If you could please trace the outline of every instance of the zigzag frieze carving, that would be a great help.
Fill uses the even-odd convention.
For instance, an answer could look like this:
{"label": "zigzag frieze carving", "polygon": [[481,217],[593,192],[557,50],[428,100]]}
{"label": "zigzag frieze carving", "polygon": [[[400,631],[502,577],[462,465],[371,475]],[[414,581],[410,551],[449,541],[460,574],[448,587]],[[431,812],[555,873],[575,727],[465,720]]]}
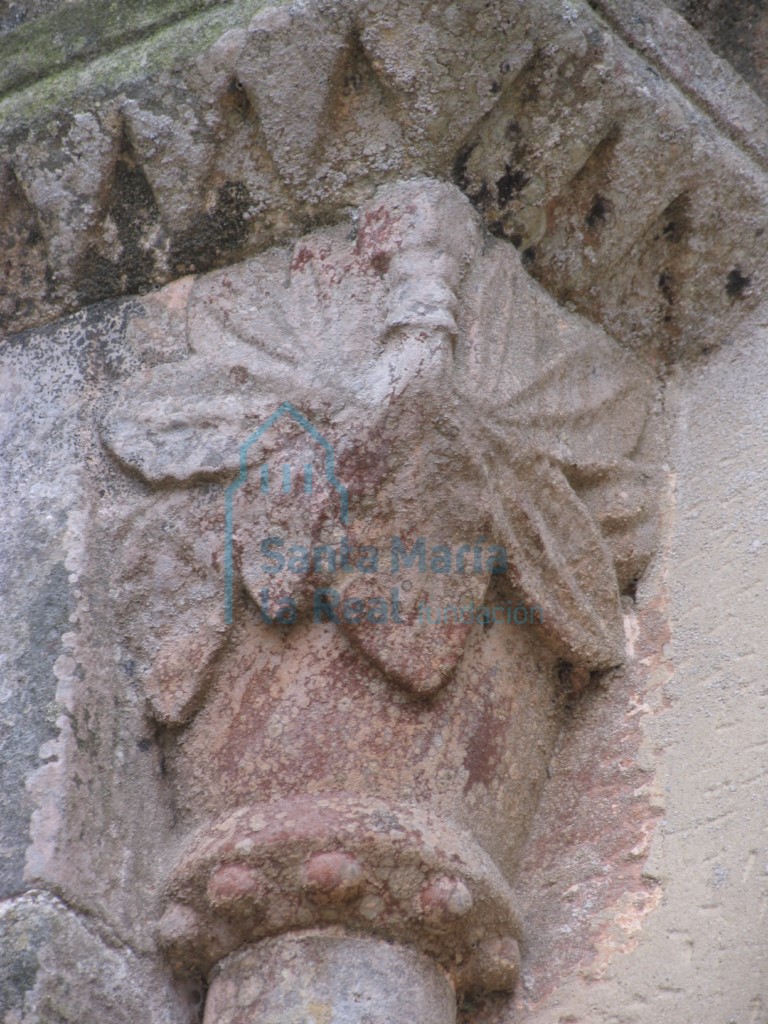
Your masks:
{"label": "zigzag frieze carving", "polygon": [[145,55],[116,75],[117,55],[102,56],[77,73],[75,115],[51,108],[51,84],[39,83],[0,102],[4,154],[0,198],[0,238],[7,256],[0,284],[0,329],[16,332],[94,302],[153,289],[180,276],[239,261],[320,224],[340,220],[384,181],[425,173],[457,183],[480,211],[489,230],[518,246],[531,273],[563,303],[591,317],[625,343],[671,357],[714,344],[757,295],[768,246],[768,185],[758,159],[740,149],[690,97],[702,89],[700,72],[687,94],[632,51],[588,4],[525,4],[471,2],[446,10],[420,2],[393,9],[390,4],[343,2],[261,8],[231,4],[227,29],[220,10],[197,17],[210,35],[185,60],[162,64],[156,39],[134,44]]}

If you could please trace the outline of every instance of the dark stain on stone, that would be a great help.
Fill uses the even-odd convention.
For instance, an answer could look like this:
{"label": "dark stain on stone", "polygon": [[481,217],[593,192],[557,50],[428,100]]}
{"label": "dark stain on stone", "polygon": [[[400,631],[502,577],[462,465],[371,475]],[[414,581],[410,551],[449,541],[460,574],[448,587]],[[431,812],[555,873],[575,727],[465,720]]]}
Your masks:
{"label": "dark stain on stone", "polygon": [[494,779],[498,764],[502,759],[502,745],[504,741],[505,729],[491,708],[485,708],[474,732],[468,743],[463,763],[468,773],[464,789],[464,795],[476,784],[487,785]]}
{"label": "dark stain on stone", "polygon": [[671,304],[673,301],[673,279],[671,274],[667,271],[663,271],[659,276],[657,281],[657,285],[667,302]]}
{"label": "dark stain on stone", "polygon": [[390,254],[378,251],[371,259],[371,266],[382,276],[388,271],[391,260]]}
{"label": "dark stain on stone", "polygon": [[475,147],[473,143],[460,148],[454,160],[452,171],[453,182],[462,190],[466,192],[470,184],[468,173],[468,162]]}
{"label": "dark stain on stone", "polygon": [[497,180],[496,185],[499,205],[502,207],[506,206],[512,199],[516,198],[519,194],[531,180],[531,176],[520,169],[513,169],[510,164],[505,164],[505,173]]}
{"label": "dark stain on stone", "polygon": [[36,297],[50,297],[52,281],[44,240],[36,210],[28,201],[13,170],[9,167],[0,169],[0,193],[4,200],[0,226],[0,250],[3,255],[0,261],[0,329],[12,329],[17,324],[23,324],[27,316],[34,315]]}
{"label": "dark stain on stone", "polygon": [[[691,233],[690,198],[687,194],[683,193],[670,203],[663,212],[656,223],[652,237],[653,241],[676,245],[680,244]],[[666,259],[671,258],[667,255],[661,258]]]}
{"label": "dark stain on stone", "polygon": [[594,198],[591,208],[585,219],[585,223],[589,229],[593,229],[600,225],[605,223],[608,215],[612,208],[610,202],[598,193]]}
{"label": "dark stain on stone", "polygon": [[743,275],[740,268],[736,267],[730,271],[727,277],[725,289],[728,295],[731,299],[737,299],[742,297],[744,292],[751,282],[751,277]]}
{"label": "dark stain on stone", "polygon": [[253,112],[251,102],[243,85],[237,77],[233,77],[229,82],[224,94],[222,105],[225,116],[229,116],[232,120],[245,121],[250,120]]}
{"label": "dark stain on stone", "polygon": [[251,200],[250,192],[243,182],[226,181],[218,188],[214,208],[202,216],[198,222],[175,238],[171,248],[170,263],[173,272],[181,274],[206,270],[217,265],[225,257],[230,258],[245,240],[248,233],[248,223],[245,219]]}
{"label": "dark stain on stone", "polygon": [[681,240],[683,233],[681,226],[677,221],[671,220],[663,227],[663,235],[666,240],[673,243],[677,243]]}
{"label": "dark stain on stone", "polygon": [[124,130],[121,142],[120,152],[115,164],[109,197],[103,212],[102,224],[110,222],[115,226],[119,242],[119,259],[110,258],[114,246],[97,240],[87,249],[78,269],[78,294],[81,301],[87,304],[109,298],[121,293],[140,293],[152,287],[155,264],[154,250],[148,239],[160,218],[155,197],[145,173],[138,160],[129,137]]}

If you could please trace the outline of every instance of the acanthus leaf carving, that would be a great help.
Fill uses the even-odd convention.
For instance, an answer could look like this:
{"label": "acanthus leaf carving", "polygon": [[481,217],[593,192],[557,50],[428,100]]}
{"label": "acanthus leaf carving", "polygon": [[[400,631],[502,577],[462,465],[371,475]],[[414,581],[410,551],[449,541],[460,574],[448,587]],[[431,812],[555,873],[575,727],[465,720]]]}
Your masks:
{"label": "acanthus leaf carving", "polygon": [[[289,493],[240,500],[235,537],[244,587],[257,604],[277,589],[300,606],[316,586],[326,586],[344,601],[383,602],[389,617],[372,630],[366,618],[337,623],[386,674],[419,692],[442,685],[461,656],[471,623],[444,621],[439,653],[428,639],[429,610],[482,606],[492,577],[503,576],[540,614],[542,631],[563,657],[593,671],[620,663],[623,649],[618,587],[611,549],[599,527],[601,490],[611,489],[615,532],[626,525],[614,495],[652,488],[633,460],[649,414],[648,375],[596,327],[562,313],[526,275],[513,250],[502,243],[484,242],[467,202],[447,186],[419,179],[385,189],[364,209],[355,242],[336,228],[299,241],[289,259],[283,250],[197,282],[189,307],[191,358],[157,367],[132,383],[105,420],[104,441],[120,459],[151,483],[187,486],[197,481],[231,479],[238,464],[240,443],[285,399],[314,416],[338,449],[340,472],[351,475],[351,523],[347,531],[332,523],[334,510],[316,493],[308,505]],[[281,532],[309,550],[322,543],[374,546],[390,563],[369,576],[325,570],[301,581],[255,558],[263,539]],[[418,541],[450,549],[451,571],[428,574],[405,591],[392,573],[391,538],[400,538],[405,562]],[[478,539],[508,551],[507,571],[488,572],[488,550],[468,573],[469,547]],[[299,466],[312,460],[306,442],[285,436],[272,445]],[[648,501],[640,501],[640,522],[648,524]]]}

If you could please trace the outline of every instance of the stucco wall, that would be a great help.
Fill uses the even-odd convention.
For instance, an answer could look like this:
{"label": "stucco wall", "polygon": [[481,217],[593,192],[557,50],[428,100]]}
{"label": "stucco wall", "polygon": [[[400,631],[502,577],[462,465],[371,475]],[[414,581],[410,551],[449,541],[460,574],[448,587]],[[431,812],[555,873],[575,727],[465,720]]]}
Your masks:
{"label": "stucco wall", "polygon": [[663,815],[655,830],[644,874],[658,881],[658,906],[638,922],[635,936],[630,922],[625,953],[606,947],[582,971],[535,1010],[529,1019],[539,1024],[761,1024],[768,1019],[768,799],[766,756],[768,745],[768,635],[766,631],[766,581],[768,577],[768,346],[768,307],[763,307],[723,348],[699,364],[679,369],[666,390],[670,439],[670,499],[665,550],[640,588],[639,611],[668,594],[670,639],[662,652],[664,661],[647,674],[640,713],[646,738],[641,758],[654,768]]}

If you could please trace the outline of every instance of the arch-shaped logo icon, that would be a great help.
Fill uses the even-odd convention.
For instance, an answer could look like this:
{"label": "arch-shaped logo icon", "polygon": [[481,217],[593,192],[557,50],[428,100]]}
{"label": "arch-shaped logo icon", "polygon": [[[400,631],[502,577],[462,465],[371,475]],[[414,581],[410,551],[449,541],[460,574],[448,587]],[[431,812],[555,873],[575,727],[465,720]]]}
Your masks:
{"label": "arch-shaped logo icon", "polygon": [[[240,447],[239,472],[237,477],[227,488],[225,494],[225,542],[224,563],[225,585],[225,623],[230,626],[233,621],[234,586],[233,532],[234,524],[234,498],[237,492],[246,481],[248,472],[247,459],[249,450],[282,416],[288,416],[310,435],[325,450],[325,474],[328,481],[340,496],[340,519],[345,526],[348,522],[348,490],[337,478],[335,470],[335,455],[331,444],[304,415],[288,402],[283,402]],[[261,470],[261,489],[264,494],[269,487],[267,467],[263,466]],[[283,490],[288,492],[290,484],[290,467],[286,465],[283,469]],[[309,487],[305,477],[305,491],[311,492],[311,476],[308,477]]]}

